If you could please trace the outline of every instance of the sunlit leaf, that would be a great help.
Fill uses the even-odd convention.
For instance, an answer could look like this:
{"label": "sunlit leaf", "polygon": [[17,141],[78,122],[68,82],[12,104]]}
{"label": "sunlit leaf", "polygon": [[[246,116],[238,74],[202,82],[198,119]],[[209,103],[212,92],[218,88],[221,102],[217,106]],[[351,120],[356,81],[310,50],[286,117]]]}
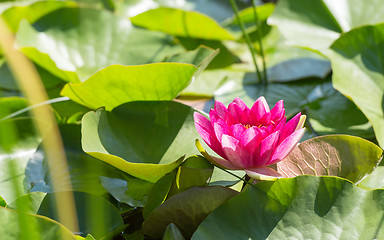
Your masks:
{"label": "sunlit leaf", "polygon": [[135,16],[131,20],[134,25],[153,30],[161,31],[176,36],[194,38],[216,40],[235,40],[231,33],[226,30],[211,18],[198,12],[188,11],[174,8],[170,8],[160,7],[162,8],[153,9]]}
{"label": "sunlit leaf", "polygon": [[358,106],[371,122],[380,146],[384,147],[384,111],[383,106],[384,102],[383,98],[384,90],[384,74],[383,70],[384,60],[383,62],[384,54],[381,50],[384,43],[384,24],[372,26],[368,26],[356,29],[342,36],[331,46],[331,50],[327,54],[331,60],[333,72],[333,83],[334,87],[346,96],[353,100],[356,105]]}
{"label": "sunlit leaf", "polygon": [[300,175],[310,175],[323,176],[323,175],[343,177],[355,183],[359,181],[371,173],[378,164],[381,159],[383,151],[376,145],[364,139],[352,136],[344,135],[333,135],[314,138],[305,141],[301,143],[282,161],[277,164],[277,168],[283,177],[294,177]]}
{"label": "sunlit leaf", "polygon": [[301,176],[293,179],[280,179],[275,182],[263,182],[256,185],[256,189],[252,188],[236,196],[216,209],[206,218],[193,235],[192,240],[203,239],[294,239],[380,239],[384,237],[382,218],[384,211],[383,199],[384,195],[384,190],[367,191],[357,187],[348,181],[334,177]]}
{"label": "sunlit leaf", "polygon": [[194,140],[199,137],[194,127],[193,114],[193,109],[180,103],[168,101],[159,102],[153,101],[142,102],[133,102],[124,104],[116,108],[111,113],[100,109],[96,112],[90,112],[85,115],[82,121],[82,147],[85,152],[110,164],[131,175],[151,182],[155,182],[167,173],[170,172],[180,164],[184,155],[192,155],[198,153],[194,146]]}
{"label": "sunlit leaf", "polygon": [[108,111],[117,106],[130,101],[151,100],[171,100],[176,97],[179,92],[188,85],[196,69],[193,65],[176,63],[158,63],[138,66],[130,66],[112,65],[100,71],[84,82],[71,84],[66,85],[62,91],[62,95],[67,96],[73,100],[92,109],[96,109],[100,107],[105,107]]}
{"label": "sunlit leaf", "polygon": [[341,34],[349,31],[354,28],[361,26],[379,23],[384,21],[384,7],[381,3],[381,0],[372,0],[368,2],[358,0],[340,1],[318,0],[309,1],[303,0],[285,0],[278,3],[274,12],[270,18],[269,23],[277,26],[289,43],[295,45],[307,47],[320,50],[328,48]]}
{"label": "sunlit leaf", "polygon": [[[3,239],[24,239],[45,239],[61,239],[76,240],[75,236],[66,228],[64,226],[53,220],[42,216],[25,213],[2,207],[0,207],[0,234]],[[23,229],[20,225],[21,218],[27,221],[28,226],[23,226]]]}
{"label": "sunlit leaf", "polygon": [[17,41],[20,48],[29,58],[55,75],[69,82],[79,82],[85,80],[98,71],[112,64],[132,65],[143,64],[160,61],[167,55],[174,54],[183,50],[181,47],[172,42],[172,38],[162,33],[137,28],[132,26],[129,20],[117,17],[111,13],[106,11],[94,9],[80,8],[61,8],[42,17],[31,25],[23,20],[17,33]]}

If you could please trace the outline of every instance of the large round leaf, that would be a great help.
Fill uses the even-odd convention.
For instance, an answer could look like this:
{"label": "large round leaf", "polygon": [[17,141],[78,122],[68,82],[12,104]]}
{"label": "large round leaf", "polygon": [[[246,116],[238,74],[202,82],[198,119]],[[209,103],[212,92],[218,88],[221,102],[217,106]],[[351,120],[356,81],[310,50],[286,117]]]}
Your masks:
{"label": "large round leaf", "polygon": [[[114,206],[109,202],[101,197],[97,197],[87,193],[81,192],[73,192],[76,206],[77,218],[78,216],[80,234],[84,235],[91,234],[96,237],[99,238],[103,237],[117,228],[124,224],[120,214]],[[55,209],[55,197],[60,197],[60,193],[48,193],[45,197],[40,206],[38,210],[38,214],[46,216],[55,220],[58,218]]]}
{"label": "large round leaf", "polygon": [[194,38],[216,40],[234,40],[234,37],[211,18],[198,12],[188,11],[179,9],[162,7],[162,8],[153,9],[135,16],[131,20],[134,25],[147,28],[151,30],[158,30],[176,36]]}
{"label": "large round leaf", "polygon": [[379,23],[384,21],[384,6],[381,0],[371,0],[367,1],[353,0],[331,1],[333,0],[314,0],[310,1],[302,0],[285,0],[278,3],[274,12],[269,20],[269,23],[276,25],[290,44],[302,46],[320,50],[328,48],[342,33],[347,32],[354,28],[365,25]]}
{"label": "large round leaf", "polygon": [[380,239],[384,237],[382,218],[384,214],[384,190],[367,191],[359,188],[348,181],[334,177],[301,176],[293,179],[281,179],[274,182],[263,182],[231,199],[215,210],[206,218],[193,235],[192,239],[261,239],[338,239],[342,240],[357,239]]}
{"label": "large round leaf", "polygon": [[172,197],[155,209],[153,211],[146,219],[143,224],[143,233],[152,237],[158,238],[162,236],[170,223],[174,223],[178,227],[185,237],[189,238],[197,227],[204,219],[208,214],[223,203],[237,194],[237,192],[228,188],[217,186],[213,186],[211,187],[195,187],[178,194]]}
{"label": "large round leaf", "polygon": [[0,234],[2,239],[41,239],[46,240],[55,239],[76,240],[75,236],[66,228],[62,225],[55,221],[45,217],[37,215],[34,215],[13,210],[2,207],[0,207]]}
{"label": "large round leaf", "polygon": [[112,65],[100,71],[82,83],[69,83],[62,90],[61,94],[68,97],[77,102],[88,107],[95,109],[101,107],[105,107],[108,111],[117,106],[129,101],[152,100],[171,100],[176,97],[179,92],[187,86],[196,70],[195,66],[190,64],[172,63],[157,63],[151,64],[135,66],[130,66]]}
{"label": "large round leaf", "polygon": [[197,151],[194,146],[194,140],[199,137],[194,127],[193,114],[193,109],[180,103],[170,101],[158,102],[149,102],[132,102],[124,104],[116,108],[111,113],[100,109],[96,112],[90,112],[85,115],[82,121],[82,142],[83,150],[89,154],[106,162],[134,176],[148,181],[155,182],[167,173],[171,171],[179,165],[184,155],[195,155]]}
{"label": "large round leaf", "polygon": [[[95,195],[102,196],[108,193],[100,181],[101,178],[106,177],[116,179],[123,180],[126,174],[110,165],[85,153],[84,152],[81,147],[81,128],[79,125],[69,124],[64,125],[59,125],[68,164],[70,177],[64,175],[54,176],[58,181],[62,189],[72,189],[76,191],[86,192]],[[29,160],[25,170],[25,174],[24,185],[28,192],[34,192],[38,191],[45,192],[51,192],[54,190],[52,184],[52,176],[50,176],[47,166],[47,160],[43,150],[40,146]]]}
{"label": "large round leaf", "polygon": [[29,5],[24,3],[23,5],[17,5],[7,9],[2,14],[2,15],[8,26],[13,32],[16,32],[19,26],[21,19],[27,19],[28,22],[32,23],[41,17],[47,14],[60,8],[67,7],[73,7],[77,6],[77,2],[67,1],[42,1],[36,0],[38,1],[28,1]]}
{"label": "large round leaf", "polygon": [[315,175],[319,176],[323,175],[343,177],[355,183],[360,181],[364,177],[370,174],[378,164],[381,159],[383,151],[376,145],[364,139],[352,136],[344,135],[333,135],[314,138],[305,141],[301,143],[282,161],[277,164],[277,168],[283,177],[294,177],[300,175]]}
{"label": "large round leaf", "polygon": [[384,54],[382,50],[384,43],[384,24],[373,26],[368,26],[356,29],[342,36],[331,46],[331,50],[327,54],[331,60],[333,72],[333,83],[336,89],[353,100],[368,118],[372,124],[378,141],[381,147],[384,147],[384,111],[383,106],[384,102],[383,98],[384,94]]}
{"label": "large round leaf", "polygon": [[132,26],[130,21],[125,19],[119,18],[109,12],[101,10],[81,8],[61,8],[42,17],[32,25],[23,20],[17,33],[17,42],[23,52],[35,62],[61,78],[71,82],[76,82],[83,81],[93,74],[101,69],[113,64],[131,65],[142,64],[161,61],[167,55],[182,51],[182,48],[172,42],[172,38],[165,34],[158,32],[141,29]]}
{"label": "large round leaf", "polygon": [[[2,196],[6,202],[11,202],[20,196],[16,194],[25,194],[23,183],[27,163],[30,157],[34,154],[41,139],[35,131],[33,123],[30,118],[22,118],[18,119],[9,119],[0,121],[0,196]],[[12,167],[13,171],[10,171]]]}

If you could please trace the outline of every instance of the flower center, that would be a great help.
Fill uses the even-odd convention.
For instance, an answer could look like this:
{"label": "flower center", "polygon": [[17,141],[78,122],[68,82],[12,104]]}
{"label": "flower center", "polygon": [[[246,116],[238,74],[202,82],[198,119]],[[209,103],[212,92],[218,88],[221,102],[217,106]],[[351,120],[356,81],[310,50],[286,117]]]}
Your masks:
{"label": "flower center", "polygon": [[[247,124],[243,124],[243,126],[247,129],[251,128],[252,127],[256,125]],[[260,128],[265,125],[261,124],[260,122],[259,125],[256,127]],[[275,125],[275,122],[273,121],[271,121],[271,125]]]}

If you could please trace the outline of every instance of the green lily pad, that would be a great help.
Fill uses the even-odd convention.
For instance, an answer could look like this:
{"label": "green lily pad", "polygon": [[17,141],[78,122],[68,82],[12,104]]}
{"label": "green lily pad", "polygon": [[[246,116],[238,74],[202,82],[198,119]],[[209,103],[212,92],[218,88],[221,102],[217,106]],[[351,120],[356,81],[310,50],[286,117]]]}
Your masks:
{"label": "green lily pad", "polygon": [[161,178],[155,183],[154,184],[148,196],[148,199],[145,206],[144,205],[143,214],[144,219],[148,217],[148,216],[154,209],[160,205],[167,199],[168,195],[169,192],[175,179],[178,169],[176,169]]}
{"label": "green lily pad", "polygon": [[152,30],[161,31],[176,36],[194,38],[216,40],[234,40],[234,37],[226,30],[211,18],[198,12],[189,11],[173,8],[160,7],[160,8],[150,10],[135,16],[131,18],[132,23],[137,26],[143,27]]}
{"label": "green lily pad", "polygon": [[185,237],[189,239],[192,234],[198,226],[208,214],[220,205],[237,194],[237,192],[230,189],[218,186],[211,187],[194,187],[189,189],[170,198],[154,210],[151,213],[144,221],[142,230],[144,234],[156,238],[162,237],[167,227],[170,223],[174,223]]}
{"label": "green lily pad", "polygon": [[[5,207],[18,210],[23,210],[27,209],[27,211],[23,211],[23,212],[27,212],[33,214],[37,214],[38,210],[39,209],[42,202],[46,195],[46,193],[42,192],[33,192],[22,196],[18,198],[14,201],[10,203]],[[18,209],[18,206],[23,206],[23,209]]]}
{"label": "green lily pad", "polygon": [[0,207],[0,234],[3,239],[61,239],[76,240],[75,236],[66,228],[62,225],[55,221],[48,218],[42,216],[25,213],[2,207]]}
{"label": "green lily pad", "polygon": [[339,38],[331,47],[327,54],[331,60],[333,72],[333,81],[334,87],[346,96],[353,100],[356,105],[358,106],[371,122],[380,146],[384,147],[384,111],[383,106],[384,82],[383,61],[384,55],[381,49],[384,43],[384,24],[380,24],[373,26],[367,26],[353,30]]}
{"label": "green lily pad", "polygon": [[[41,139],[36,132],[32,120],[29,118],[20,118],[16,119],[9,119],[0,121],[0,169],[4,169],[0,173],[0,196],[7,202],[12,202],[21,195],[28,193],[24,191],[23,182],[25,175],[25,171],[29,158],[33,155],[37,148]],[[13,171],[10,170],[12,166]]]}
{"label": "green lily pad", "polygon": [[358,186],[363,188],[366,189],[373,189],[384,188],[384,167],[382,166],[378,166],[372,173],[361,181],[358,185]]}
{"label": "green lily pad", "polygon": [[[85,192],[98,196],[105,196],[108,192],[100,182],[100,178],[105,177],[115,179],[125,179],[125,173],[104,162],[89,155],[84,152],[81,147],[81,125],[69,124],[64,125],[59,125],[61,135],[68,164],[69,170],[70,178],[64,175],[60,176],[55,176],[63,189]],[[29,192],[35,192],[37,191],[49,193],[53,191],[52,180],[47,167],[47,160],[44,152],[40,146],[29,160],[26,167],[25,171],[24,188]],[[70,186],[68,180],[68,179],[70,179]]]}
{"label": "green lily pad", "polygon": [[[74,192],[74,198],[76,206],[76,210],[79,221],[79,226],[81,234],[85,235],[90,234],[96,238],[100,238],[106,235],[122,225],[123,225],[123,221],[120,214],[117,210],[111,203],[104,199],[87,193],[81,192]],[[43,215],[56,220],[57,216],[55,210],[55,202],[54,198],[56,193],[48,193],[42,202],[38,211],[38,215]]]}
{"label": "green lily pad", "polygon": [[19,24],[22,19],[26,19],[29,23],[33,23],[41,17],[47,14],[60,8],[67,7],[76,7],[78,3],[70,1],[35,1],[28,5],[17,5],[7,9],[2,14],[3,18],[12,32],[17,32]]}
{"label": "green lily pad", "polygon": [[69,82],[77,82],[84,81],[98,71],[106,67],[114,64],[131,65],[143,64],[161,61],[165,56],[182,51],[182,47],[175,44],[170,36],[159,32],[150,31],[133,27],[129,20],[117,17],[107,11],[94,9],[80,8],[61,8],[43,16],[31,25],[27,21],[22,21],[16,36],[19,48],[31,59],[55,75]]}
{"label": "green lily pad", "polygon": [[193,235],[192,240],[203,239],[320,239],[338,239],[342,240],[355,239],[380,239],[384,237],[382,218],[384,211],[383,201],[384,195],[384,190],[367,191],[355,186],[348,181],[335,177],[300,176],[292,179],[280,179],[274,182],[262,182],[231,199],[213,211],[202,223]]}
{"label": "green lily pad", "polygon": [[194,146],[194,140],[199,137],[194,127],[193,114],[193,109],[180,103],[169,101],[145,101],[141,102],[132,102],[124,104],[116,108],[111,113],[100,109],[96,112],[89,112],[83,117],[82,124],[82,147],[85,152],[108,163],[129,174],[147,181],[155,182],[167,173],[179,166],[182,160],[184,155],[192,155],[198,152]]}
{"label": "green lily pad", "polygon": [[104,187],[118,202],[125,203],[133,207],[142,207],[146,204],[149,193],[153,185],[153,183],[136,178],[132,177],[125,177],[125,179],[113,178],[106,177],[100,176],[101,183]]}
{"label": "green lily pad", "polygon": [[175,178],[167,197],[171,197],[176,194],[184,191],[192,187],[203,187],[207,186],[213,172],[213,165],[208,161],[204,158],[200,156],[191,156],[184,161],[179,167]]}
{"label": "green lily pad", "polygon": [[179,92],[188,85],[196,69],[193,65],[177,63],[158,63],[138,66],[130,66],[112,65],[100,71],[82,83],[74,83],[66,85],[62,90],[61,94],[70,98],[74,101],[93,109],[104,107],[108,110],[110,110],[117,106],[129,101],[152,100],[171,100],[176,97]]}
{"label": "green lily pad", "polygon": [[284,177],[294,177],[300,175],[310,175],[323,176],[323,175],[343,177],[355,183],[360,181],[374,170],[381,160],[383,152],[381,148],[374,144],[364,139],[352,136],[344,135],[333,135],[313,138],[300,143],[285,159],[277,164],[277,170]]}
{"label": "green lily pad", "polygon": [[318,50],[326,49],[343,33],[347,32],[354,28],[361,26],[379,23],[384,21],[384,7],[379,0],[373,0],[368,3],[359,0],[339,1],[316,0],[312,1],[300,0],[286,0],[278,3],[274,12],[268,21],[271,25],[276,25],[290,44],[300,46],[307,47]]}

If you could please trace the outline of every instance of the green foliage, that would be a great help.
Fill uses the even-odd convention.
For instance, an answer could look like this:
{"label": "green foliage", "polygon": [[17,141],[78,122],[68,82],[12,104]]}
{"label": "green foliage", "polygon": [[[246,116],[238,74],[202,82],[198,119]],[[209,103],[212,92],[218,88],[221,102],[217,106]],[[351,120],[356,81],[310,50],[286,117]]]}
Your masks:
{"label": "green foliage", "polygon": [[[18,86],[17,79],[10,70],[7,52],[0,48],[0,231],[1,239],[168,239],[374,239],[384,238],[382,222],[384,176],[382,159],[384,142],[384,80],[383,76],[384,8],[380,0],[359,1],[299,0],[282,0],[275,4],[256,1],[255,9],[249,1],[238,1],[240,20],[244,23],[249,42],[240,30],[229,1],[215,0],[144,0],[126,1],[110,0],[96,1],[92,0],[70,1],[24,1],[0,2],[0,14],[17,39],[13,45],[32,61],[48,95],[48,101],[30,107],[31,97],[23,96],[23,89],[34,89],[35,85]],[[277,101],[284,99],[285,114],[288,119],[299,112],[308,116],[305,125],[307,131],[302,142],[283,160],[274,166],[283,178],[272,182],[258,182],[248,178],[243,170],[222,170],[198,155],[194,140],[199,139],[209,153],[215,156],[195,130],[193,112],[208,113],[215,100],[228,104],[238,96],[250,107],[259,96],[264,96],[272,108]],[[51,174],[48,157],[42,143],[46,138],[35,131],[34,121],[45,122],[42,116],[30,114],[30,110],[51,104],[58,123],[69,170],[68,174]],[[63,191],[73,191],[79,229],[66,229],[56,211],[66,206],[56,206],[53,200],[63,194],[55,189],[54,183]],[[254,46],[257,65],[266,65],[267,84],[260,84],[246,43]]]}

